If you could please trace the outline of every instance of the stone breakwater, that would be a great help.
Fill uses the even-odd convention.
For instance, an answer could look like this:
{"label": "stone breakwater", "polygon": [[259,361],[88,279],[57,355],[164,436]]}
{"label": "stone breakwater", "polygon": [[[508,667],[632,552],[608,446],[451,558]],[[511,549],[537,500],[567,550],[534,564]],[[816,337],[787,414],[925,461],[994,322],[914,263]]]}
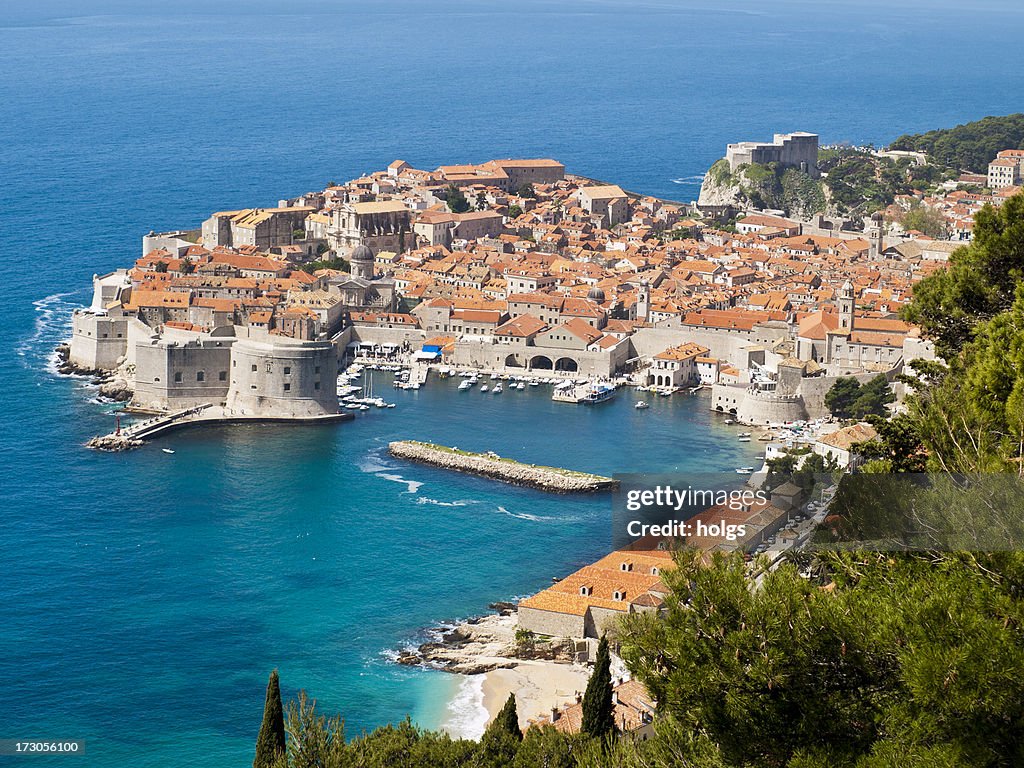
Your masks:
{"label": "stone breakwater", "polygon": [[525,486],[556,493],[579,493],[594,492],[614,489],[619,483],[611,478],[564,469],[524,464],[492,453],[472,453],[453,448],[414,441],[397,441],[389,444],[388,449],[392,456],[445,469],[479,475],[516,485]]}

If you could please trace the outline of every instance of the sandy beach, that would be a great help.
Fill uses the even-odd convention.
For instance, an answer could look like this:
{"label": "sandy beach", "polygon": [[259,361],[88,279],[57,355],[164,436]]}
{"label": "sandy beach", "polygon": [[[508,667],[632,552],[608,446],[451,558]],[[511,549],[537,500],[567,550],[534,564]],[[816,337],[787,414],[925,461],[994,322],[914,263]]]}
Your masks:
{"label": "sandy beach", "polygon": [[515,668],[494,670],[484,674],[483,693],[483,705],[488,712],[488,722],[498,713],[511,692],[515,694],[520,725],[525,727],[529,720],[551,713],[550,709],[574,702],[577,693],[582,695],[590,675],[590,669],[581,665],[542,661],[525,661]]}

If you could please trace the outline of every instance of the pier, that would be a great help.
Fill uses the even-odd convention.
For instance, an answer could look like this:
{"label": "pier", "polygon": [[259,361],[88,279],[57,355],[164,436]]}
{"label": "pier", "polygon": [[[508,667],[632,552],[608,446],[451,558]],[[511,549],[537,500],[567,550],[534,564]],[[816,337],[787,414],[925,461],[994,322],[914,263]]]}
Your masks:
{"label": "pier", "polygon": [[86,443],[87,447],[105,451],[122,451],[140,447],[147,441],[181,428],[204,425],[219,425],[263,423],[313,424],[330,423],[353,420],[354,414],[343,413],[304,417],[274,417],[228,414],[223,407],[207,403],[191,408],[152,417],[143,421],[134,423],[109,434],[92,438]]}
{"label": "pier", "polygon": [[516,485],[526,486],[555,493],[588,493],[614,489],[619,483],[612,478],[566,469],[526,464],[499,456],[493,452],[475,453],[461,450],[457,448],[416,441],[399,441],[388,444],[389,453],[395,457],[446,469],[487,477]]}

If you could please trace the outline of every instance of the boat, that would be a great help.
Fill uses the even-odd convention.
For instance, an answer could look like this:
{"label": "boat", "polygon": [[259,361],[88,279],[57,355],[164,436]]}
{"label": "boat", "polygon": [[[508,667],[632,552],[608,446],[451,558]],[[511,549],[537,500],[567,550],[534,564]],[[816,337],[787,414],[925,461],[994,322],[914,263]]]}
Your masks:
{"label": "boat", "polygon": [[735,470],[737,474],[742,474],[746,475],[748,474],[752,474],[752,470],[748,468],[739,468]]}
{"label": "boat", "polygon": [[502,384],[499,383],[494,386],[492,390],[492,394],[500,394],[503,390]]}
{"label": "boat", "polygon": [[613,398],[615,394],[615,388],[603,385],[599,385],[592,388],[580,401],[586,404],[594,404],[604,402]]}
{"label": "boat", "polygon": [[529,382],[529,386],[534,387],[539,386],[541,382],[537,379],[531,379]]}
{"label": "boat", "polygon": [[354,410],[359,409],[362,407],[357,403],[352,402],[354,403],[349,403],[344,406],[347,409]]}
{"label": "boat", "polygon": [[174,454],[175,452],[174,450],[166,448],[162,448],[164,449],[160,449],[165,453],[170,454]]}
{"label": "boat", "polygon": [[659,393],[660,396],[664,397],[668,397],[672,395],[673,391],[670,387],[669,389],[665,389],[660,392]]}
{"label": "boat", "polygon": [[741,442],[751,442],[751,438],[749,437],[740,437],[738,441]]}
{"label": "boat", "polygon": [[396,404],[394,403],[391,403],[386,405],[386,407],[390,409],[396,407]]}
{"label": "boat", "polygon": [[738,437],[743,438],[748,438],[752,436],[753,435],[749,432],[743,432],[739,433]]}
{"label": "boat", "polygon": [[646,409],[650,407],[649,403],[645,401],[639,401],[635,403],[634,408],[639,410],[642,409]]}
{"label": "boat", "polygon": [[464,391],[472,388],[473,385],[471,381],[467,379],[462,381],[457,388],[461,391]]}
{"label": "boat", "polygon": [[732,425],[736,423],[733,419],[726,419],[723,423],[727,425]]}
{"label": "boat", "polygon": [[488,385],[482,385],[479,389],[480,392],[487,392],[489,389]]}
{"label": "boat", "polygon": [[365,404],[361,404],[357,406],[358,409],[363,411],[368,410],[369,410],[369,406]]}
{"label": "boat", "polygon": [[524,390],[526,385],[522,382],[520,382],[522,381],[518,382],[514,385],[515,389],[520,390],[520,391]]}

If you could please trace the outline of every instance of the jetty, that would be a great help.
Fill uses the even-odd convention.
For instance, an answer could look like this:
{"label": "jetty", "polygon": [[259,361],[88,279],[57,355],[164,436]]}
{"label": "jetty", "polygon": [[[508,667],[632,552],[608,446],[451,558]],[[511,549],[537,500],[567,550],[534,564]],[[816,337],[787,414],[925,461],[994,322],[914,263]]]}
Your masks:
{"label": "jetty", "polygon": [[417,441],[397,441],[389,443],[388,450],[392,456],[445,469],[487,477],[511,484],[525,486],[555,493],[585,493],[612,490],[618,486],[618,482],[612,478],[560,468],[525,464],[509,458],[502,457],[493,452],[475,453],[455,448]]}
{"label": "jetty", "polygon": [[276,417],[228,414],[223,407],[207,403],[195,407],[168,413],[163,413],[118,429],[112,433],[92,438],[86,443],[87,447],[110,452],[129,450],[142,446],[146,441],[175,430],[194,426],[266,423],[319,424],[353,420],[354,414],[342,413],[303,417]]}

